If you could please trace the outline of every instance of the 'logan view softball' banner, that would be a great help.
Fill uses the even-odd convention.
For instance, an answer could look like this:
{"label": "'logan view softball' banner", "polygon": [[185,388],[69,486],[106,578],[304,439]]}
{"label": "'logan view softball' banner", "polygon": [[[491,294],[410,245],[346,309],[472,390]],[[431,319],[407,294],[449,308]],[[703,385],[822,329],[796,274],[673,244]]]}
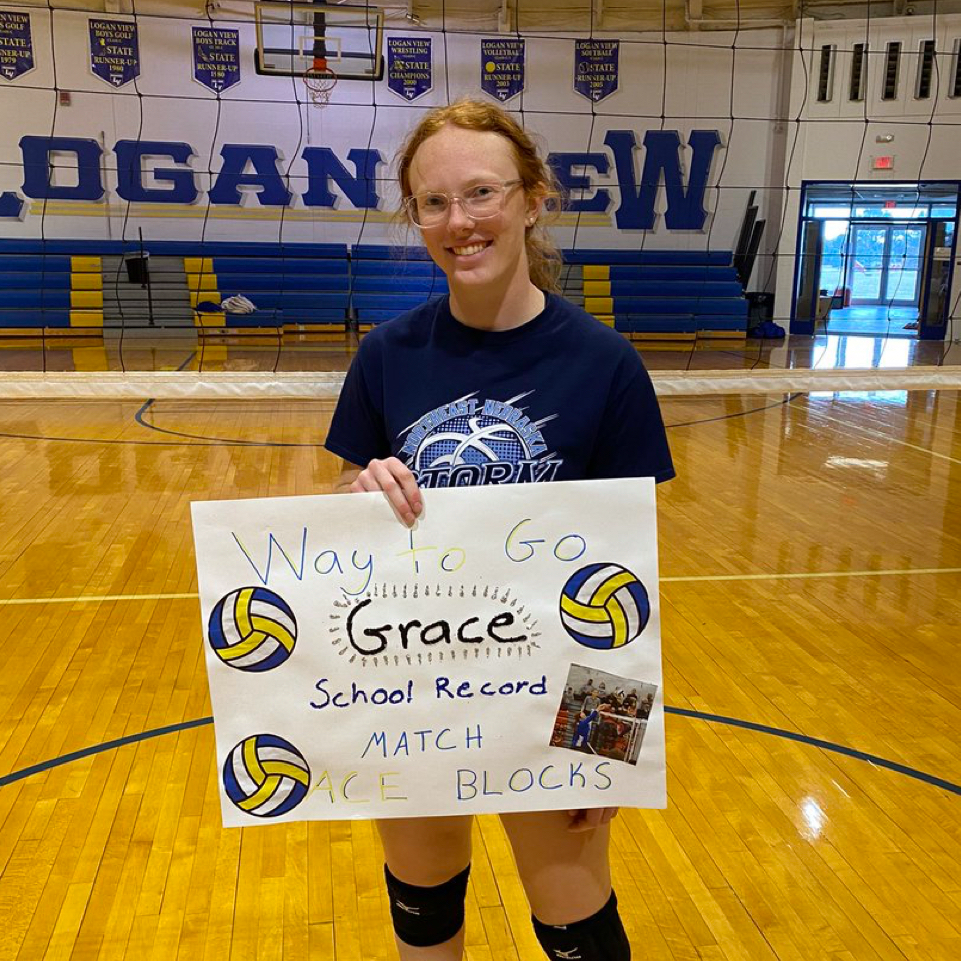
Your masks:
{"label": "'logan view softball' banner", "polygon": [[214,713],[224,824],[233,827],[284,820],[370,818],[616,806],[663,807],[666,801],[662,675],[660,657],[654,485],[651,478],[428,490],[423,514],[412,530],[402,525],[381,493],[194,503],[193,514],[206,659]]}

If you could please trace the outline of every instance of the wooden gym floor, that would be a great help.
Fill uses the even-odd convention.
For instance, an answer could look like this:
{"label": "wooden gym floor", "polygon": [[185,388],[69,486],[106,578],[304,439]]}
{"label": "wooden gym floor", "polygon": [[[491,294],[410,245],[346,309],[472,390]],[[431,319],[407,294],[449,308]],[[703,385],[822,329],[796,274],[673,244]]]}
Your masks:
{"label": "wooden gym floor", "polygon": [[[961,954],[961,408],[957,391],[867,395],[671,398],[663,406],[679,477],[661,488],[659,505],[670,806],[665,812],[625,810],[615,822],[613,871],[637,959],[956,960]],[[276,825],[234,831],[221,828],[188,508],[191,500],[324,492],[334,478],[335,461],[319,447],[332,408],[328,401],[21,401],[0,401],[0,959],[103,959],[242,961],[394,958],[375,832],[367,822]],[[498,820],[480,819],[468,907],[468,957],[474,961],[541,958]]]}

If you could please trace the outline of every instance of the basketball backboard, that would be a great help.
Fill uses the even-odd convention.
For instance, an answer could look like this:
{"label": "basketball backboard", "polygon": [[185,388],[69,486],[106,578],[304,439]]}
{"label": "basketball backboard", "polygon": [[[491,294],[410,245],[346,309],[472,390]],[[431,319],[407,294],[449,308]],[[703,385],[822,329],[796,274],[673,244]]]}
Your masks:
{"label": "basketball backboard", "polygon": [[324,67],[332,70],[340,80],[381,79],[383,72],[383,10],[373,6],[277,2],[273,0],[261,0],[254,5],[257,36],[256,71],[262,75],[288,76],[302,76],[310,69]]}

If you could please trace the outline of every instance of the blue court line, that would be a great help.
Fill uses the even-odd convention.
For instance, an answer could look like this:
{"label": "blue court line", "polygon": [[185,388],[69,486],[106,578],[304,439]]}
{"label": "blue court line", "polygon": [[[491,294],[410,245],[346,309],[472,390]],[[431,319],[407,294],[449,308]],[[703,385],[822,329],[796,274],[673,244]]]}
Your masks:
{"label": "blue court line", "polygon": [[[883,758],[840,745],[793,732],[748,721],[681,708],[665,706],[665,713],[734,726],[760,733],[781,737],[866,762],[913,778],[961,796],[961,786],[949,781]],[[143,732],[96,745],[33,765],[0,778],[0,788],[5,786],[74,761],[155,737],[213,724],[213,717],[209,716]]]}
{"label": "blue court line", "polygon": [[961,785],[946,780],[889,760],[851,748],[805,735],[748,721],[686,709],[673,707],[665,707],[665,713],[673,714],[742,728],[748,730],[780,737],[867,762],[930,784],[955,794],[961,795]]}
{"label": "blue court line", "polygon": [[145,421],[142,417],[150,407],[155,403],[155,399],[148,399],[134,416],[135,421],[146,429],[175,437],[204,441],[200,444],[183,444],[184,447],[195,446],[209,446],[213,445],[226,446],[259,447],[288,448],[317,448],[323,446],[318,443],[288,442],[255,441],[227,438],[215,438],[183,432],[161,427]]}
{"label": "blue court line", "polygon": [[669,424],[665,424],[665,429],[671,429],[679,427],[692,426],[741,417],[787,405],[799,397],[803,396],[805,392],[801,391],[786,395],[782,400],[763,406],[719,416]]}
{"label": "blue court line", "polygon": [[147,731],[106,742],[63,755],[11,773],[0,778],[0,788],[39,773],[47,771],[74,761],[138,742],[161,736],[211,724],[213,717],[205,717]]}
{"label": "blue court line", "polygon": [[[213,438],[203,435],[196,435],[157,426],[144,420],[143,415],[155,403],[155,399],[148,399],[134,415],[135,421],[146,429],[173,437],[193,440],[198,443],[183,443],[179,441],[151,441],[131,439],[106,439],[24,434],[0,431],[0,438],[57,442],[70,442],[106,445],[160,446],[190,447],[225,446],[292,448],[317,448],[323,446],[318,443],[254,441],[231,438]],[[745,416],[783,406],[802,396],[805,392],[797,392],[773,404],[724,415],[677,423],[665,424],[665,429],[692,426]]]}

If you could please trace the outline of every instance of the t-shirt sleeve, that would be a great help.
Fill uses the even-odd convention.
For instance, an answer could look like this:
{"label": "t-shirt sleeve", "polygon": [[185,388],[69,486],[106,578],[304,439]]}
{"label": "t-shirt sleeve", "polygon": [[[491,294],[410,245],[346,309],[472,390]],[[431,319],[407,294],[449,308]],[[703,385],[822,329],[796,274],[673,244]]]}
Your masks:
{"label": "t-shirt sleeve", "polygon": [[377,355],[372,342],[365,338],[347,373],[324,445],[332,453],[357,466],[364,467],[373,459],[389,457],[391,451],[384,420],[382,378]]}
{"label": "t-shirt sleeve", "polygon": [[623,354],[612,380],[604,416],[601,435],[597,439],[588,467],[587,477],[591,479],[653,476],[658,483],[675,477],[675,471],[659,406],[651,379],[636,351],[631,346],[628,354]]}

